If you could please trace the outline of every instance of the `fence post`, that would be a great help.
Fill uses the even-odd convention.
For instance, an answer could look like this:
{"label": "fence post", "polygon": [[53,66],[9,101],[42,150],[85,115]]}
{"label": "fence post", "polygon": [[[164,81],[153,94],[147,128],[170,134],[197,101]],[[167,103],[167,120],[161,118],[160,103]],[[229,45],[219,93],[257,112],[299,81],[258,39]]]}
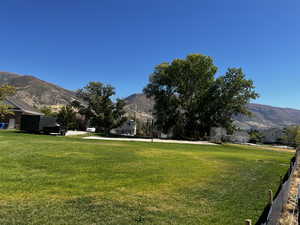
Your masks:
{"label": "fence post", "polygon": [[300,149],[299,146],[296,150],[296,153],[295,164],[293,165],[298,166],[298,161]]}
{"label": "fence post", "polygon": [[293,165],[294,165],[292,161],[290,163],[290,169],[289,174],[290,176],[293,170]]}
{"label": "fence post", "polygon": [[300,185],[299,183],[297,188],[298,190],[297,199],[298,213],[298,224],[300,225],[300,209],[299,211],[300,207]]}
{"label": "fence post", "polygon": [[283,183],[283,176],[280,176],[280,187]]}
{"label": "fence post", "polygon": [[269,204],[272,205],[273,203],[273,193],[271,189],[269,189]]}
{"label": "fence post", "polygon": [[252,221],[250,219],[246,219],[248,220],[245,220],[245,224],[248,225],[252,225]]}

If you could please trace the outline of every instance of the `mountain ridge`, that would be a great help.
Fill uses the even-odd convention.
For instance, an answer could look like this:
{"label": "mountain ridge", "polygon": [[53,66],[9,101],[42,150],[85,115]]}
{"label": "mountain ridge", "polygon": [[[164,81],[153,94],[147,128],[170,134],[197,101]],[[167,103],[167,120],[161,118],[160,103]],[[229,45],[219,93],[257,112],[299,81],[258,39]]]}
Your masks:
{"label": "mountain ridge", "polygon": [[[74,91],[68,90],[55,84],[43,80],[31,75],[21,75],[9,72],[0,72],[0,85],[8,84],[16,87],[17,91],[15,98],[25,102],[30,105],[39,108],[43,106],[50,106],[65,105],[71,103],[74,99],[78,100]],[[248,130],[249,129],[265,129],[277,127],[278,129],[286,126],[300,124],[300,110],[291,108],[285,108],[260,104],[256,103],[247,104],[248,109],[255,116],[249,117],[239,115],[234,117],[235,124],[242,129]],[[143,120],[148,120],[152,118],[154,101],[148,98],[142,93],[135,93],[125,98],[127,115],[135,116]]]}
{"label": "mountain ridge", "polygon": [[23,101],[32,106],[38,107],[56,105],[64,105],[69,103],[77,98],[75,92],[71,91],[49,82],[40,79],[34,76],[30,75],[20,75],[15,73],[5,72],[0,72],[0,85],[8,84],[16,87],[17,91],[15,97]]}
{"label": "mountain ridge", "polygon": [[[251,117],[244,116],[242,115],[234,116],[235,124],[240,128],[244,130],[255,129],[259,129],[280,128],[285,127],[291,125],[296,125],[300,124],[300,110],[296,109],[288,108],[284,108],[266,105],[254,103],[247,104],[247,106],[252,115]],[[138,112],[151,112],[153,108],[154,102],[155,101],[147,99],[145,95],[141,93],[136,93],[129,96],[125,99],[128,107],[132,109],[136,107]],[[140,105],[144,100],[144,102],[149,101],[144,105]]]}

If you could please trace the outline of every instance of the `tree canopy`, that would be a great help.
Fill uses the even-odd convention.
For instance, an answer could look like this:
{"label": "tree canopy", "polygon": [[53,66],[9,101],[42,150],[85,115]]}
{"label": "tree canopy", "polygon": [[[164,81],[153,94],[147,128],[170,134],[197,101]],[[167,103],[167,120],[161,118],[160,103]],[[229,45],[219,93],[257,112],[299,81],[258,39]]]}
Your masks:
{"label": "tree canopy", "polygon": [[285,127],[283,130],[283,134],[279,141],[283,143],[284,144],[294,147],[300,146],[300,126],[296,125],[292,125],[292,126]]}
{"label": "tree canopy", "polygon": [[175,137],[182,138],[197,138],[202,137],[209,133],[210,128],[216,126],[224,127],[229,130],[233,129],[232,120],[232,116],[236,114],[250,114],[247,110],[246,105],[250,100],[258,97],[258,95],[254,90],[254,85],[252,80],[247,80],[241,68],[229,68],[225,75],[216,78],[217,67],[215,66],[211,57],[199,54],[187,55],[186,59],[176,59],[169,63],[163,63],[157,66],[150,78],[149,84],[144,89],[144,93],[149,97],[153,97],[155,101],[154,109],[154,113],[156,120],[156,125],[162,132],[167,133],[172,132]]}
{"label": "tree canopy", "polygon": [[250,137],[249,142],[252,143],[256,144],[257,143],[262,143],[263,141],[264,136],[263,133],[256,129],[250,129],[252,130],[248,131],[249,137]]}
{"label": "tree canopy", "polygon": [[107,85],[100,82],[90,82],[87,86],[77,91],[77,96],[81,98],[84,102],[88,103],[86,107],[83,107],[77,104],[77,108],[80,108],[80,112],[87,115],[90,120],[92,126],[96,127],[97,132],[103,131],[107,134],[109,134],[111,129],[115,128],[123,124],[126,120],[124,108],[125,104],[124,100],[118,99],[114,102],[112,98],[115,94],[115,88],[110,85]]}
{"label": "tree canopy", "polygon": [[57,116],[57,112],[54,112],[50,106],[44,106],[40,108],[39,111],[41,112],[46,116],[55,116],[55,117]]}
{"label": "tree canopy", "polygon": [[57,115],[57,122],[67,130],[76,128],[76,113],[72,107],[71,105],[66,105],[61,108]]}
{"label": "tree canopy", "polygon": [[4,85],[0,87],[0,118],[3,119],[7,116],[15,114],[11,110],[8,105],[4,103],[4,100],[8,97],[14,95],[16,91],[15,87],[8,85]]}

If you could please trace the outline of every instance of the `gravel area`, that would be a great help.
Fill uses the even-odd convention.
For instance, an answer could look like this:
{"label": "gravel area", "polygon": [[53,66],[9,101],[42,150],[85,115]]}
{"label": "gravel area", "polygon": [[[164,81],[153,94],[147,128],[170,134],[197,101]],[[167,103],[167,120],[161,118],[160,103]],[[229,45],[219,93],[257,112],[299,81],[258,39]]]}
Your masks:
{"label": "gravel area", "polygon": [[83,135],[88,133],[89,132],[81,131],[67,131],[66,134],[66,136],[79,135]]}
{"label": "gravel area", "polygon": [[[106,140],[123,141],[130,141],[147,142],[152,142],[152,139],[134,138],[125,138],[127,137],[121,138],[114,138],[102,137],[94,136],[90,136],[88,137],[84,137],[84,139],[101,140]],[[207,145],[217,145],[215,144],[210,142],[204,141],[193,141],[175,140],[167,140],[157,139],[153,139],[153,142],[160,143],[171,143],[186,144],[190,144]]]}
{"label": "gravel area", "polygon": [[300,149],[298,149],[297,152],[297,167],[293,174],[291,175],[292,177],[292,181],[291,186],[289,192],[289,198],[287,204],[283,206],[283,211],[280,218],[279,225],[298,225],[298,216],[299,212],[298,203],[298,197],[299,193],[298,193],[300,182],[300,160],[299,153]]}

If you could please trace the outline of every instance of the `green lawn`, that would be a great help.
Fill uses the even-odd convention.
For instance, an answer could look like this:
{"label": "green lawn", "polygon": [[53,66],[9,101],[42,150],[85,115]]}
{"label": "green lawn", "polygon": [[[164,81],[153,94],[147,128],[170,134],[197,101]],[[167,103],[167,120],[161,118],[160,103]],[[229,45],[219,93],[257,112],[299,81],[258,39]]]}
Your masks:
{"label": "green lawn", "polygon": [[119,225],[146,224],[161,225],[165,224],[180,225],[242,225],[245,218],[257,219],[266,203],[268,189],[278,189],[279,177],[286,172],[292,153],[255,149],[249,147],[229,146],[212,146],[177,144],[122,142],[91,140],[84,140],[80,138],[60,137],[24,134],[10,131],[1,131],[0,136],[0,225],[11,225]]}

